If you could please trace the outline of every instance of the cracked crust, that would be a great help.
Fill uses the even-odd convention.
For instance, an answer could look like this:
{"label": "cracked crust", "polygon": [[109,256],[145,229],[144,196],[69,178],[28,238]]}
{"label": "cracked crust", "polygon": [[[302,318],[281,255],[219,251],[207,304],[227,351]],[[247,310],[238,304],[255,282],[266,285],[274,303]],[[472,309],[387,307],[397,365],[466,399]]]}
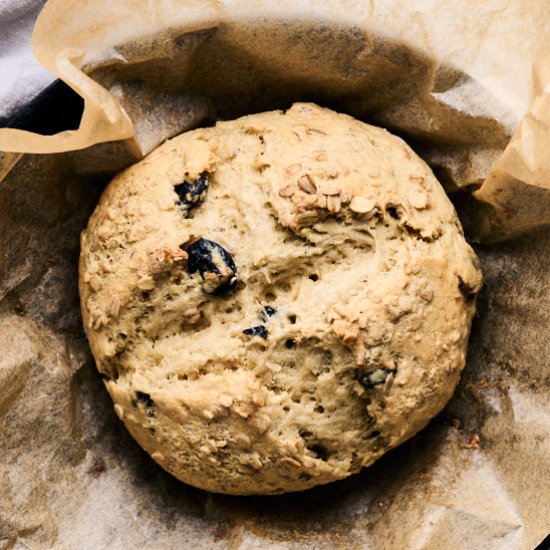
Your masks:
{"label": "cracked crust", "polygon": [[[296,104],[289,111],[264,113],[179,135],[112,180],[81,238],[80,283],[83,319],[93,353],[118,414],[134,437],[159,464],[181,480],[212,491],[236,494],[271,493],[301,490],[351,475],[416,433],[447,403],[464,367],[467,340],[481,278],[474,253],[466,243],[454,209],[430,170],[404,142],[382,130],[311,104]],[[228,251],[237,266],[238,287],[220,296],[208,294],[201,274],[187,272],[187,247],[201,237],[215,242]],[[207,174],[208,190],[192,208],[180,203],[174,187],[195,181]]]}

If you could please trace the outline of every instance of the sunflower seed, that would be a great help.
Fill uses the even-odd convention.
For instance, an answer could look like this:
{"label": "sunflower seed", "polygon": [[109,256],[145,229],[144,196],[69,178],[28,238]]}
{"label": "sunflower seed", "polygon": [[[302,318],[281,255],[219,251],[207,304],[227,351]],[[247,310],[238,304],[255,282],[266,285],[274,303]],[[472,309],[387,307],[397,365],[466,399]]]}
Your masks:
{"label": "sunflower seed", "polygon": [[298,181],[298,187],[306,193],[311,194],[315,194],[317,190],[316,186],[312,178],[309,174],[307,174],[300,177]]}
{"label": "sunflower seed", "polygon": [[305,211],[305,212],[298,214],[295,218],[297,223],[303,225],[316,222],[319,218],[317,212],[313,211]]}
{"label": "sunflower seed", "polygon": [[352,199],[352,196],[348,193],[342,193],[340,197],[340,202],[342,205],[346,205],[350,203]]}
{"label": "sunflower seed", "polygon": [[340,200],[338,196],[329,196],[327,199],[327,209],[332,213],[337,213],[340,209]]}
{"label": "sunflower seed", "polygon": [[349,206],[352,211],[359,214],[363,214],[371,211],[375,208],[376,204],[375,200],[371,198],[367,198],[359,196],[355,196],[351,201]]}
{"label": "sunflower seed", "polygon": [[327,198],[325,195],[319,194],[318,196],[317,194],[317,199],[316,203],[319,208],[327,208]]}

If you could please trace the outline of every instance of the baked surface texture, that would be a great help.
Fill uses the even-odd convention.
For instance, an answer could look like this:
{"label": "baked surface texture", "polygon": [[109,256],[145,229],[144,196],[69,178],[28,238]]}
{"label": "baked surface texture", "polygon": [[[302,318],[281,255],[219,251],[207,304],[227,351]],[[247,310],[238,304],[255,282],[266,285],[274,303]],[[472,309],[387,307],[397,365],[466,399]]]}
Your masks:
{"label": "baked surface texture", "polygon": [[90,345],[118,415],[136,440],[162,467],[184,482],[212,491],[234,494],[275,493],[300,490],[347,477],[420,431],[451,397],[463,369],[471,321],[482,280],[473,251],[465,241],[454,208],[430,170],[403,141],[383,130],[311,104],[295,104],[292,109],[253,115],[182,134],[159,147],[145,159],[118,175],[108,186],[81,239],[80,286],[83,318]]}

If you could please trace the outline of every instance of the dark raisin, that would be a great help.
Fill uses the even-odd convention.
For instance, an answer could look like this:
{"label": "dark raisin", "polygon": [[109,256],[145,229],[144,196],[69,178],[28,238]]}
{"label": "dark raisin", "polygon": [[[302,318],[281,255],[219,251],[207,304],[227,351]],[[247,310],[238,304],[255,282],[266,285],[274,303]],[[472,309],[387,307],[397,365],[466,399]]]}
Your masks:
{"label": "dark raisin", "polygon": [[178,204],[180,204],[186,214],[193,208],[197,206],[204,201],[209,185],[207,173],[202,173],[196,181],[192,182],[186,182],[176,185],[174,189],[179,199]]}
{"label": "dark raisin", "polygon": [[261,325],[260,325],[242,330],[242,333],[246,335],[254,336],[258,336],[264,339],[267,339],[268,335],[268,331],[265,326]]}
{"label": "dark raisin", "polygon": [[277,310],[273,307],[268,305],[264,307],[264,309],[268,316],[273,316],[276,312]]}
{"label": "dark raisin", "polygon": [[291,349],[296,346],[296,341],[293,339],[287,339],[285,342],[285,346],[287,349]]}
{"label": "dark raisin", "polygon": [[277,311],[274,307],[267,305],[268,306],[264,306],[264,310],[259,313],[259,317],[261,321],[266,322],[268,321],[271,316],[275,315]]}
{"label": "dark raisin", "polygon": [[198,271],[204,282],[203,288],[206,293],[216,295],[220,295],[225,293],[232,289],[237,284],[237,268],[229,252],[215,242],[202,238],[189,245],[186,250],[188,254],[188,271],[192,274]]}
{"label": "dark raisin", "polygon": [[356,372],[357,379],[362,386],[367,389],[370,389],[376,386],[381,385],[385,383],[387,378],[390,374],[395,374],[395,371],[388,369],[384,367],[380,367],[373,370],[367,371],[360,369]]}

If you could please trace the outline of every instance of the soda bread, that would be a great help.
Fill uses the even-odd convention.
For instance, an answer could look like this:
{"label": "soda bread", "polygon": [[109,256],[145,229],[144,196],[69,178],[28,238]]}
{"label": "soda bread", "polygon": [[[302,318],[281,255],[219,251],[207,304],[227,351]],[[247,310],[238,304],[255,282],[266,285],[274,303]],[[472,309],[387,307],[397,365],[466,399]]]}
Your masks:
{"label": "soda bread", "polygon": [[295,104],[291,109],[252,115],[182,134],[159,147],[145,159],[117,176],[108,186],[81,239],[80,286],[83,318],[90,345],[118,414],[138,443],[164,468],[184,482],[212,491],[234,494],[265,494],[301,490],[351,475],[418,432],[449,401],[465,363],[468,334],[482,280],[473,251],[465,241],[454,208],[427,165],[402,140],[380,129],[312,104]]}

